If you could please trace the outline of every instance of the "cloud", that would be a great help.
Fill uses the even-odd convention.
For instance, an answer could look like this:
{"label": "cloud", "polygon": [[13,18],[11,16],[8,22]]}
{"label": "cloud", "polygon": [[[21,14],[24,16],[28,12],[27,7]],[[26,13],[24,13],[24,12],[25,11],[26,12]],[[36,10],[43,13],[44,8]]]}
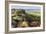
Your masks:
{"label": "cloud", "polygon": [[12,10],[13,8],[18,9],[36,9],[34,10],[38,9],[41,9],[41,7],[37,6],[11,6]]}

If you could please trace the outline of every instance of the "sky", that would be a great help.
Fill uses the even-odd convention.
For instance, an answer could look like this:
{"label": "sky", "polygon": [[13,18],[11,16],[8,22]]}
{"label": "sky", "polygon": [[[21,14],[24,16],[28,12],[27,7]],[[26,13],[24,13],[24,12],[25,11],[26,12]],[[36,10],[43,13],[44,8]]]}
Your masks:
{"label": "sky", "polygon": [[38,10],[36,9],[41,9],[41,7],[37,6],[11,6],[12,10],[13,8],[18,9],[33,9]]}

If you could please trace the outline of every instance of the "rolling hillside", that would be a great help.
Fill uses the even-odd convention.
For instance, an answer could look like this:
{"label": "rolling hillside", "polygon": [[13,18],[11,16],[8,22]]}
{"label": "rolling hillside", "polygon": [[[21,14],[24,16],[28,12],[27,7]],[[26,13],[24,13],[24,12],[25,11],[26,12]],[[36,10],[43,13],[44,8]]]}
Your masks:
{"label": "rolling hillside", "polygon": [[26,13],[31,14],[36,16],[40,16],[40,10],[26,10]]}

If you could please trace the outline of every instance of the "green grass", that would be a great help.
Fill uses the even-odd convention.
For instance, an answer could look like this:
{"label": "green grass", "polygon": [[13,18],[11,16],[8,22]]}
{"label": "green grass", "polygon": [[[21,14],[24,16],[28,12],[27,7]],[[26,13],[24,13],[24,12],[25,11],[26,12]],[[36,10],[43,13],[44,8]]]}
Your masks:
{"label": "green grass", "polygon": [[40,16],[40,11],[28,11],[25,13],[37,16]]}

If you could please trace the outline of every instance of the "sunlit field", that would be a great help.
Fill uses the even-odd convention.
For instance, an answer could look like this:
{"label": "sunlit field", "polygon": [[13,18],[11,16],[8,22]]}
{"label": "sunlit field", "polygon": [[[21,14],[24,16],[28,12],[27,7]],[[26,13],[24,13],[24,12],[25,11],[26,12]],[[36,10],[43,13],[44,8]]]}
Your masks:
{"label": "sunlit field", "polygon": [[39,9],[35,10],[31,9],[33,10],[29,9],[25,10],[27,9],[23,10],[25,9],[11,9],[11,12],[12,22],[11,26],[14,28],[20,27],[18,28],[29,27],[40,27],[40,25],[41,21],[40,23],[41,17],[40,19],[41,15],[40,17],[41,14],[41,11]]}

